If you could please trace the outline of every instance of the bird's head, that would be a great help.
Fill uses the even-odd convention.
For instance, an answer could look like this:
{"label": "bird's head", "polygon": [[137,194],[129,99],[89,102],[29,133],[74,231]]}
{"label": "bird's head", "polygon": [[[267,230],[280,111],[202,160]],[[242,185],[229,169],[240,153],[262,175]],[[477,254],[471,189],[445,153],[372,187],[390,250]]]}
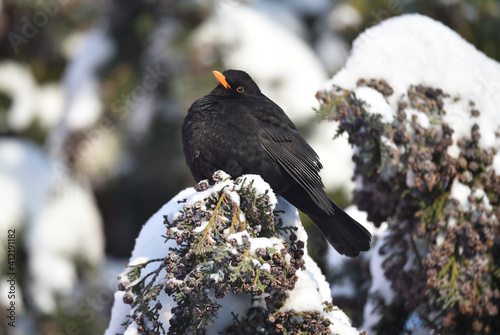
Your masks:
{"label": "bird's head", "polygon": [[258,86],[246,72],[238,70],[227,70],[222,73],[218,71],[213,71],[213,73],[216,78],[218,82],[218,86],[211,93],[222,96],[235,97],[235,98],[244,97],[260,96],[261,92]]}

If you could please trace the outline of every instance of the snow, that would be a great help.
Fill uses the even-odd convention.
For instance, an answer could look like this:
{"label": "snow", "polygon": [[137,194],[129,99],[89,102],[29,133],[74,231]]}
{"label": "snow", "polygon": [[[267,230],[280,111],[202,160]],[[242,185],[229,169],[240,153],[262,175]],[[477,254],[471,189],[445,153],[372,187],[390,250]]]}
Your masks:
{"label": "snow", "polygon": [[[6,231],[9,229],[15,229],[21,225],[23,212],[22,199],[23,198],[21,186],[16,181],[0,172],[0,183],[1,187],[0,194],[0,211],[3,215],[0,215],[0,227],[2,231]],[[0,247],[0,255],[3,255],[6,249]]]}
{"label": "snow", "polygon": [[12,139],[0,139],[0,146],[0,222],[0,228],[13,227],[22,239],[18,249],[25,248],[28,274],[27,287],[31,301],[41,312],[50,313],[56,311],[58,299],[71,296],[79,281],[77,273],[77,260],[98,267],[104,255],[104,242],[100,215],[91,193],[87,188],[64,173],[63,169],[55,162],[49,159],[38,146],[26,140]]}
{"label": "snow", "polygon": [[417,335],[421,335],[432,334],[432,330],[427,328],[425,328],[425,324],[423,320],[419,317],[417,312],[412,312],[414,313],[411,313],[406,322],[404,327],[406,331],[412,334]]}
{"label": "snow", "polygon": [[450,192],[450,197],[459,201],[459,208],[466,209],[470,206],[469,205],[468,197],[471,193],[471,188],[468,186],[455,179],[453,182]]}
{"label": "snow", "polygon": [[49,143],[52,149],[57,153],[61,150],[67,137],[73,130],[82,130],[93,126],[99,119],[102,113],[103,109],[100,93],[98,71],[110,58],[114,52],[114,46],[108,36],[106,36],[104,27],[100,27],[89,30],[86,34],[78,38],[81,45],[76,46],[78,50],[68,64],[63,75],[62,82],[64,98],[63,117],[58,126],[51,135]]}
{"label": "snow", "polygon": [[7,111],[6,124],[7,128],[17,132],[22,131],[29,127],[33,122],[38,121],[40,126],[44,129],[50,130],[60,121],[62,114],[62,108],[63,102],[61,85],[55,82],[51,82],[39,85],[36,81],[28,66],[11,60],[0,62],[0,91],[9,97],[12,101]]}
{"label": "snow", "polygon": [[443,233],[439,233],[437,237],[436,238],[436,245],[439,247],[443,244],[446,238],[446,235]]}
{"label": "snow", "polygon": [[376,308],[377,304],[369,297],[376,295],[384,300],[385,304],[390,304],[394,298],[395,295],[391,288],[391,284],[386,278],[382,267],[382,263],[385,259],[385,256],[380,255],[379,251],[381,246],[383,245],[383,240],[389,233],[388,229],[379,241],[379,242],[372,246],[370,253],[370,272],[372,279],[368,294],[368,299],[364,309],[364,323],[362,328],[371,333],[373,326],[377,324],[381,316]]}
{"label": "snow", "polygon": [[489,199],[487,195],[483,189],[476,189],[472,194],[473,197],[477,200],[482,200],[482,202],[487,210],[492,210],[493,208],[490,203]]}
{"label": "snow", "polygon": [[[233,181],[225,180],[202,192],[195,192],[194,188],[189,188],[182,191],[161,208],[158,212],[153,215],[143,227],[138,237],[129,264],[141,263],[147,260],[164,257],[169,252],[169,248],[175,246],[175,241],[169,240],[166,244],[163,235],[165,234],[164,215],[171,221],[186,203],[191,205],[210,194],[216,189],[226,186],[228,190],[236,187]],[[306,271],[297,271],[298,281],[294,290],[289,293],[289,297],[282,309],[286,311],[292,309],[297,311],[310,310],[323,310],[322,301],[331,301],[331,294],[329,286],[319,268],[309,255],[305,255]],[[223,306],[218,313],[218,319],[215,324],[206,329],[207,334],[216,334],[234,321],[231,312],[242,315],[253,305],[250,295],[246,294],[235,295],[229,294],[223,299],[216,300]],[[271,190],[269,194],[272,206],[276,205],[276,210],[282,210],[286,212],[279,214],[286,226],[298,227],[297,236],[299,240],[307,241],[307,235],[300,221],[297,210],[281,197],[276,198]],[[130,313],[130,306],[123,303],[123,292],[117,291],[115,295],[115,299],[110,324],[105,334],[110,335],[124,331],[122,323],[126,321],[126,315]],[[331,327],[332,333],[347,334],[358,334],[357,330],[351,326],[348,317],[338,309],[325,315],[329,317],[333,323]],[[278,249],[283,248],[282,239],[277,237],[267,238],[250,238],[251,249],[271,247]],[[170,310],[174,303],[173,299],[161,293],[159,299],[163,306],[160,321],[167,325],[171,315]],[[256,175],[246,175],[247,180],[253,180],[253,186],[262,193],[269,189],[269,185]],[[126,329],[125,334],[137,334],[137,327],[133,324]],[[154,269],[157,265],[149,263],[143,273],[143,275]],[[231,235],[240,243],[242,233],[236,233]],[[187,198],[186,202],[178,203],[178,202]]]}
{"label": "snow", "polygon": [[486,194],[483,189],[476,189],[472,193],[472,189],[468,186],[455,179],[453,182],[450,192],[450,197],[458,201],[459,203],[458,207],[463,210],[467,211],[470,207],[471,204],[469,200],[469,196],[471,196],[484,205],[487,209],[491,209],[492,207]]}
{"label": "snow", "polygon": [[369,107],[370,112],[376,114],[380,114],[382,117],[382,121],[388,123],[392,122],[394,118],[393,111],[386,101],[381,93],[369,87],[365,86],[360,86],[362,87],[357,87],[354,91],[356,98],[365,102]]}
{"label": "snow", "polygon": [[352,147],[348,142],[348,138],[347,134],[343,134],[339,137],[333,140],[338,127],[338,123],[332,122],[323,122],[315,126],[314,131],[308,139],[308,142],[314,149],[320,158],[323,168],[320,172],[321,177],[326,189],[341,189],[345,191],[349,194],[354,190],[354,183],[351,179],[354,171],[354,166],[352,161],[353,151]]}
{"label": "snow", "polygon": [[[395,17],[384,21],[378,25],[367,30],[354,41],[351,54],[344,67],[324,87],[328,89],[334,84],[350,90],[355,90],[357,79],[385,79],[395,91],[387,100],[394,112],[401,96],[405,94],[410,86],[420,84],[441,89],[451,97],[444,99],[446,113],[443,119],[454,129],[453,140],[463,137],[469,137],[472,124],[478,123],[481,133],[480,145],[484,148],[500,147],[500,139],[493,134],[500,128],[500,118],[496,117],[500,101],[500,64],[487,57],[446,26],[425,16],[415,14]],[[469,101],[473,101],[476,107],[481,113],[478,118],[470,117]],[[450,152],[457,154],[456,150]]]}
{"label": "snow", "polygon": [[14,130],[19,131],[28,127],[34,118],[34,111],[36,91],[36,84],[35,79],[27,66],[13,61],[2,61],[0,64],[0,91],[4,93],[12,99],[12,103],[7,113],[7,123],[8,127]]}
{"label": "snow", "polygon": [[61,83],[52,83],[43,84],[38,87],[36,98],[36,104],[34,107],[35,114],[40,122],[41,127],[48,130],[52,129],[61,121],[63,109],[64,100]]}
{"label": "snow", "polygon": [[362,24],[363,20],[361,13],[354,7],[346,3],[340,3],[332,9],[328,16],[328,27],[333,30],[343,30],[349,28],[357,28]]}
{"label": "snow", "polygon": [[89,31],[83,39],[83,45],[80,50],[69,63],[64,73],[63,82],[67,99],[65,115],[65,121],[71,129],[81,129],[93,125],[102,113],[102,104],[100,101],[97,73],[98,69],[110,58],[114,50],[110,40],[105,34],[103,29],[94,29]]}
{"label": "snow", "polygon": [[[422,127],[427,128],[431,125],[430,121],[428,117],[425,113],[414,109],[409,108],[405,110],[411,119],[412,116],[416,117],[416,120]],[[409,123],[408,126],[409,128]]]}
{"label": "snow", "polygon": [[[28,220],[34,217],[43,206],[49,193],[51,185],[56,177],[53,173],[50,162],[36,145],[26,140],[21,140],[4,138],[0,140],[0,175],[18,190],[14,194],[20,195],[9,198],[8,189],[0,188],[0,192],[4,198],[9,201],[0,203],[0,206],[6,206],[1,208],[2,216],[12,217],[14,214],[8,214],[10,210],[23,211],[19,214],[26,215]],[[16,201],[21,201],[21,203],[16,203]]]}
{"label": "snow", "polygon": [[295,285],[295,288],[290,296],[285,302],[281,310],[285,311],[296,310],[294,311],[320,310],[322,300],[323,301],[329,301],[331,298],[329,286],[319,288],[318,280],[326,281],[323,275],[319,270],[316,273],[312,271],[317,269],[317,264],[315,268],[310,265],[315,262],[308,256],[304,256],[306,264],[306,271],[298,271],[297,274],[298,280]]}
{"label": "snow", "polygon": [[[114,300],[115,302],[112,309],[108,329],[105,334],[114,335],[123,328],[122,324],[125,320],[124,316],[130,312],[130,306],[123,303],[123,298],[126,292],[122,291],[116,291],[114,295]],[[109,329],[114,329],[114,332],[110,332]]]}
{"label": "snow", "polygon": [[[369,294],[377,292],[382,292],[389,300],[392,295],[390,288],[390,284],[385,278],[381,266],[383,259],[378,253],[382,240],[386,233],[388,226],[385,222],[378,228],[371,222],[367,220],[367,213],[358,209],[354,204],[345,209],[349,215],[367,229],[372,235],[372,242],[371,249],[367,252],[361,254],[360,257],[370,261],[370,271],[372,278],[371,288]],[[334,302],[336,297],[352,297],[357,293],[357,289],[347,276],[342,279],[344,280],[332,282],[330,287]],[[326,256],[328,272],[335,273],[341,271],[347,262],[358,261],[339,255],[331,245],[328,245],[327,256]],[[377,316],[372,316],[375,305],[368,299],[365,309],[365,322],[360,329],[368,330],[372,323],[366,320],[378,320]]]}
{"label": "snow", "polygon": [[[268,190],[270,189],[270,185],[262,179],[259,175],[252,174],[248,174],[242,179],[246,179],[245,185],[246,184],[250,184],[251,182],[253,187],[254,187],[257,194],[263,194]],[[273,208],[277,204],[278,200],[274,192],[268,192],[267,195],[268,195],[270,204],[272,204]],[[240,183],[240,186],[236,186],[235,189],[240,189],[241,185]],[[230,175],[226,175],[227,178]]]}

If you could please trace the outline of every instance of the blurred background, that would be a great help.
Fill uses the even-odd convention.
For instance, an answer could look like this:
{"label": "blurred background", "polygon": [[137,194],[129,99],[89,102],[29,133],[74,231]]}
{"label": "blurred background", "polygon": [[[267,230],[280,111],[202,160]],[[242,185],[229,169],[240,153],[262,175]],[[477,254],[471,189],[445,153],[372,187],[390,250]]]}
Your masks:
{"label": "blurred background", "polygon": [[[493,59],[500,59],[500,6],[497,0],[470,1],[446,0],[437,1],[385,0],[366,1],[300,0],[211,1],[207,0],[160,1],[76,0],[12,1],[0,0],[0,291],[1,318],[6,321],[9,289],[8,230],[15,229],[16,328],[0,323],[0,334],[7,330],[13,334],[100,334],[106,329],[119,273],[128,259],[138,232],[150,216],[179,191],[195,184],[184,161],[179,130],[187,110],[193,101],[209,92],[217,84],[210,71],[234,68],[247,71],[266,94],[287,112],[320,156],[324,166],[322,176],[331,196],[343,207],[348,206],[353,188],[351,150],[344,138],[333,140],[337,125],[317,122],[314,108],[319,106],[314,93],[345,63],[353,40],[365,29],[393,16],[409,13],[421,13],[441,21]],[[356,309],[352,301],[339,299],[337,303],[347,311]],[[308,226],[311,236],[318,236],[314,227]],[[360,325],[359,314],[353,313],[354,322]]]}

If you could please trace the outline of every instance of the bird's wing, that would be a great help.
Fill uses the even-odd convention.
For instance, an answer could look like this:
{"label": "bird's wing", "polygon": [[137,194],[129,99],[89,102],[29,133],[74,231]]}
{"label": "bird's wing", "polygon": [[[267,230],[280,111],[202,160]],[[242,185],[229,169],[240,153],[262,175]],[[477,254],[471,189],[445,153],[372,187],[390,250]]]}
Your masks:
{"label": "bird's wing", "polygon": [[333,214],[334,210],[330,200],[324,191],[324,186],[319,175],[319,172],[322,166],[316,153],[301,136],[293,124],[283,111],[279,109],[280,114],[276,117],[277,104],[273,109],[273,113],[269,113],[257,115],[259,121],[258,135],[259,141],[264,150],[289,173],[292,178],[308,193],[317,205],[329,214]]}

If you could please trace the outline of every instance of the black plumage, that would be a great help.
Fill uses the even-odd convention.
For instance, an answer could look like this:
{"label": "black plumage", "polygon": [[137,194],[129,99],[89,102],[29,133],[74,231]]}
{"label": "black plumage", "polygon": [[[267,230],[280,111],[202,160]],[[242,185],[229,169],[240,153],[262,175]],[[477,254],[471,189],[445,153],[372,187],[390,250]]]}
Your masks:
{"label": "black plumage", "polygon": [[219,85],[207,95],[195,101],[189,109],[182,127],[182,141],[187,163],[196,181],[210,178],[215,171],[222,170],[234,177],[246,174],[257,174],[270,184],[273,190],[311,218],[315,224],[339,253],[352,257],[370,248],[371,235],[364,227],[354,220],[335,204],[326,194],[319,173],[322,166],[316,153],[302,137],[292,122],[281,108],[265,96],[247,73],[237,70],[227,70],[222,74],[214,70]]}

